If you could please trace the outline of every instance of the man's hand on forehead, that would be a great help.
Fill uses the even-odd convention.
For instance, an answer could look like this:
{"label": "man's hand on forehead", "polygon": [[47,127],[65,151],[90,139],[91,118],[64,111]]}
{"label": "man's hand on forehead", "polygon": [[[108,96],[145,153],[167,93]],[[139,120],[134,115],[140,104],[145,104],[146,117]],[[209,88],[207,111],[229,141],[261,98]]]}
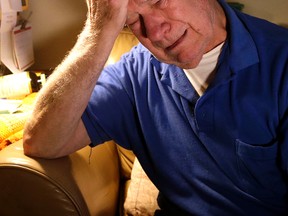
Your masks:
{"label": "man's hand on forehead", "polygon": [[124,25],[126,21],[127,13],[128,1],[130,0],[86,0],[87,6],[88,8],[87,23],[97,29],[101,29],[106,26],[108,25],[112,25],[115,27],[122,28]]}

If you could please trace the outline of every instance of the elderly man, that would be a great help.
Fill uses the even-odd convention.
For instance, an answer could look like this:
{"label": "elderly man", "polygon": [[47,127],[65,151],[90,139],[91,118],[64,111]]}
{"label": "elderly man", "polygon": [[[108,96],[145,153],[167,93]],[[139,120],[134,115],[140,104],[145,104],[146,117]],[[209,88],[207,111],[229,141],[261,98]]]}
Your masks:
{"label": "elderly man", "polygon": [[[133,150],[147,174],[160,191],[158,202],[161,208],[159,215],[288,215],[287,189],[288,156],[288,31],[271,23],[246,15],[234,10],[221,0],[87,0],[88,10],[87,20],[84,28],[71,52],[57,68],[39,95],[33,116],[26,125],[24,137],[24,149],[26,154],[39,157],[54,158],[69,154],[87,145],[94,146],[112,139],[125,148]],[[103,68],[116,38],[126,23],[141,43],[114,65]]]}

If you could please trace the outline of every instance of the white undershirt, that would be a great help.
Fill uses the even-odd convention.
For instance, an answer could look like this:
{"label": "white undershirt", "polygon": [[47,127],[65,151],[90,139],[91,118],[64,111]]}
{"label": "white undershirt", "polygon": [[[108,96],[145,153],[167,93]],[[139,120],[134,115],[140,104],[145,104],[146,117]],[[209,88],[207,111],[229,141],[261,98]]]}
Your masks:
{"label": "white undershirt", "polygon": [[214,76],[214,71],[217,64],[218,58],[222,49],[224,42],[223,42],[215,48],[207,53],[203,55],[203,57],[199,64],[196,68],[192,69],[184,69],[184,71],[189,80],[199,95],[199,96],[203,95],[209,84],[212,80]]}

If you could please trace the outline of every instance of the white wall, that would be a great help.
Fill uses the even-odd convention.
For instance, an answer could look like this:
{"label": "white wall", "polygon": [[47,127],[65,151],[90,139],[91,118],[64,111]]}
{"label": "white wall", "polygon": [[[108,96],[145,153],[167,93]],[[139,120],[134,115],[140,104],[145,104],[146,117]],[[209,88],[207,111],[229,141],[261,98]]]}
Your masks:
{"label": "white wall", "polygon": [[35,57],[35,63],[32,67],[32,69],[39,70],[47,70],[52,69],[58,65],[74,44],[83,26],[86,16],[86,5],[85,0],[29,0],[29,10],[33,13],[30,19],[31,19],[33,31],[33,38]]}
{"label": "white wall", "polygon": [[[86,7],[85,0],[29,0],[30,4],[30,9],[33,13],[31,20],[33,28],[33,32],[35,56],[36,63],[30,69],[39,70],[43,69],[46,70],[52,69],[59,64],[67,52],[71,49],[75,42],[78,35],[82,28],[86,15]],[[266,19],[278,24],[288,24],[288,0],[234,0],[237,2],[245,3],[244,12]]]}

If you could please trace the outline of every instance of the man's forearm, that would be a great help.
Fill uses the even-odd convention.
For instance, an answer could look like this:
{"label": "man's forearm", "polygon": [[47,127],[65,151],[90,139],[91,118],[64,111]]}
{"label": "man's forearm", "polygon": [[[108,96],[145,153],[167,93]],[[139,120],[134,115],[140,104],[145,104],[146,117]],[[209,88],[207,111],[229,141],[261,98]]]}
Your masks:
{"label": "man's forearm", "polygon": [[50,77],[46,85],[40,92],[38,97],[31,118],[26,122],[24,133],[24,149],[25,153],[34,156],[54,158],[60,156],[70,153],[90,143],[83,142],[79,147],[79,143],[74,143],[73,136],[77,142],[77,137],[82,136],[79,132],[83,131],[83,125],[81,121],[81,117],[85,109],[98,78],[107,60],[116,38],[121,28],[117,26],[115,27],[112,21],[107,21],[105,27],[101,21],[99,26],[90,22],[94,20],[88,18],[85,28],[79,37],[74,47],[67,56],[62,63],[58,66]]}

